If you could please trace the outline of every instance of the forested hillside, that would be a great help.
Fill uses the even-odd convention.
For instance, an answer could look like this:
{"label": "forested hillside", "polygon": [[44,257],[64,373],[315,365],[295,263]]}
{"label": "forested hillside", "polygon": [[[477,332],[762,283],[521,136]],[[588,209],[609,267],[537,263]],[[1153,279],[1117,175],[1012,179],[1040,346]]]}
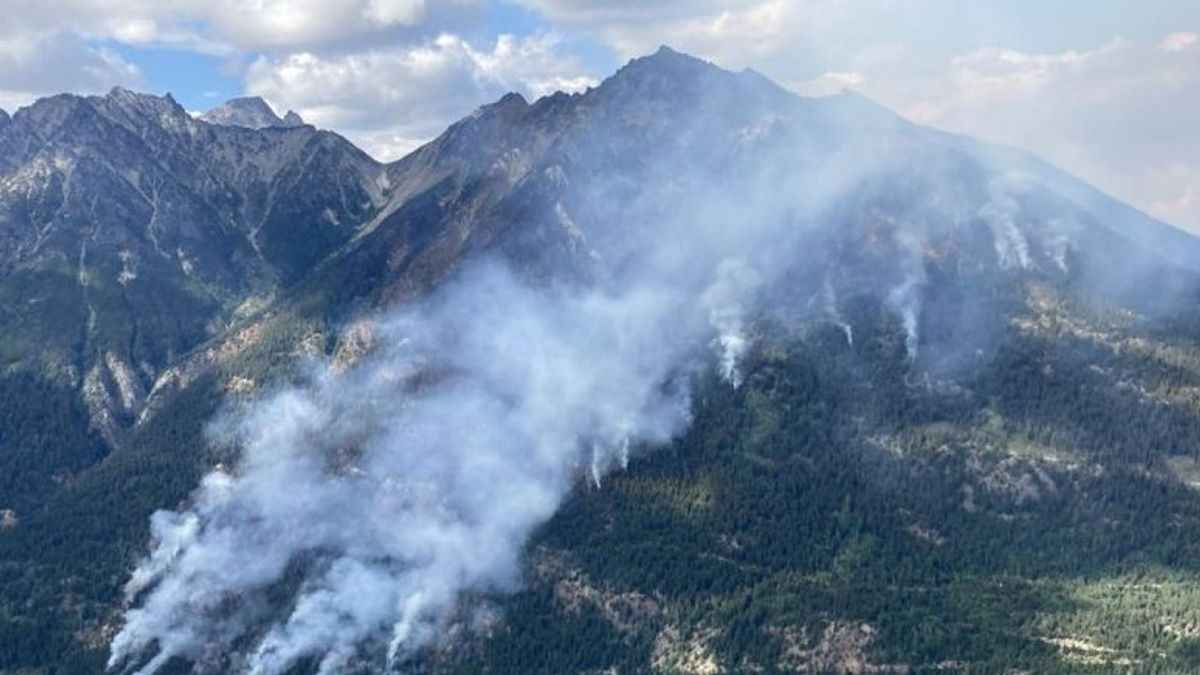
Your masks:
{"label": "forested hillside", "polygon": [[[123,93],[41,102],[0,128],[1,169],[0,250],[0,378],[0,675],[103,673],[115,639],[152,605],[197,634],[171,652],[165,634],[135,634],[116,671],[241,672],[277,636],[339,563],[377,563],[394,583],[425,562],[375,554],[370,545],[426,497],[415,489],[375,523],[346,522],[359,497],[404,476],[371,474],[407,401],[465,402],[435,432],[476,441],[519,415],[528,383],[560,374],[525,363],[613,373],[613,399],[642,383],[656,405],[684,401],[686,410],[616,417],[622,436],[605,436],[610,399],[587,400],[558,416],[556,402],[591,391],[572,377],[538,401],[550,420],[580,415],[579,449],[569,448],[563,503],[525,539],[496,539],[519,550],[515,580],[459,584],[397,658],[389,623],[329,601],[353,649],[339,662],[313,647],[261,672],[311,673],[336,662],[336,672],[528,673],[675,672],[1198,672],[1200,657],[1200,243],[1025,155],[912,125],[856,95],[800,99],[753,72],[731,73],[668,49],[633,62],[589,93],[527,101],[514,94],[481,109],[402,161],[379,166],[334,135],[276,120],[257,130],[188,119],[171,101]],[[199,591],[153,605],[157,590],[203,578],[170,567],[217,531],[254,545],[256,522],[325,537],[321,515],[338,530],[363,528],[363,554],[336,537],[284,559],[281,573],[207,596]],[[334,422],[299,433],[279,462],[316,459],[316,478],[286,486],[320,507],[309,522],[221,511],[264,464],[228,419],[285,429],[294,422],[269,404],[288,398],[329,404]],[[161,510],[200,533],[173,552],[150,515]],[[463,503],[433,495],[441,529],[472,532]],[[394,357],[424,340],[483,353],[477,358]],[[85,175],[45,160],[70,149],[108,182],[65,190]],[[487,459],[450,465],[450,475],[481,473],[480,486],[510,474]],[[477,397],[442,398],[474,368],[487,375]],[[122,160],[97,165],[96,150],[113,134],[128,152]],[[112,197],[111,210],[89,211],[84,188]],[[222,559],[229,579],[259,561]],[[522,451],[538,429],[513,443],[495,431],[496,445]],[[152,185],[176,191],[170,201],[143,194]],[[151,582],[125,594],[131,576]]]}

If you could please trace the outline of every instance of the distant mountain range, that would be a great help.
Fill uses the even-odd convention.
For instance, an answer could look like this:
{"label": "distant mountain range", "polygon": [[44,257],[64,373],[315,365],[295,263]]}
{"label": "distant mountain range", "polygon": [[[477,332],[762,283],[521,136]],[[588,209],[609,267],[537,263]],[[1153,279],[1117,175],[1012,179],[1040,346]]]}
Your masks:
{"label": "distant mountain range", "polygon": [[[477,260],[499,260],[532,288],[622,287],[651,259],[689,285],[728,249],[771,274],[746,308],[745,385],[733,389],[714,376],[697,385],[691,430],[596,493],[582,488],[531,544],[526,588],[514,598],[491,599],[500,623],[429,649],[420,666],[436,672],[885,672],[1011,668],[1031,672],[1198,667],[1200,618],[1171,593],[1195,594],[1199,506],[1200,240],[1122,204],[1031,155],[915,125],[856,94],[800,98],[753,71],[734,73],[665,48],[630,63],[593,90],[527,101],[516,93],[484,106],[397,163],[380,164],[342,137],[243,97],[196,118],[171,99],[115,89],[105,96],[54,95],[0,118],[0,405],[0,551],[0,673],[99,672],[121,617],[120,586],[146,546],[149,513],[178,505],[211,466],[237,457],[205,440],[203,427],[224,402],[254,395],[291,376],[306,355],[354,361],[371,343],[356,326],[380,310],[426,298]],[[227,672],[237,660],[173,661],[170,672]],[[727,228],[698,250],[689,232],[701,221]],[[1130,597],[1153,609],[1157,629],[1145,636]],[[1140,574],[1167,591],[1141,590]]]}

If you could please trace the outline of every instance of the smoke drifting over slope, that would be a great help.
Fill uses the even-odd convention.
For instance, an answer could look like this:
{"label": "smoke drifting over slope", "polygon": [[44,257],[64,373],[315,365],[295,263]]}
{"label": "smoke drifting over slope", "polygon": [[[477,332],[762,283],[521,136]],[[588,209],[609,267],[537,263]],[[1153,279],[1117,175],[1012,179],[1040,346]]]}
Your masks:
{"label": "smoke drifting over slope", "polygon": [[517,583],[520,554],[533,529],[549,519],[572,487],[585,481],[599,488],[605,473],[626,465],[630,452],[664,443],[689,422],[689,379],[713,361],[732,384],[739,383],[738,362],[749,343],[746,317],[757,289],[776,275],[766,268],[761,236],[786,241],[776,204],[744,216],[759,229],[729,230],[724,216],[699,216],[712,202],[636,228],[656,233],[625,254],[628,274],[590,287],[529,285],[499,263],[475,262],[428,300],[376,320],[372,353],[345,371],[325,364],[302,386],[285,388],[237,412],[217,427],[245,453],[235,473],[214,472],[205,479],[188,510],[155,514],[153,553],[139,565],[126,589],[133,607],[112,646],[110,666],[123,671],[153,673],[176,655],[197,662],[199,670],[282,673],[302,659],[318,658],[320,673],[336,673],[357,659],[384,659],[393,666],[434,641],[465,595],[509,590]]}
{"label": "smoke drifting over slope", "polygon": [[[549,518],[582,471],[604,472],[620,463],[626,447],[668,440],[687,420],[686,340],[663,340],[691,315],[690,299],[671,288],[641,288],[618,294],[536,292],[520,284],[500,267],[483,266],[456,282],[423,307],[377,323],[378,350],[343,374],[322,367],[307,386],[276,392],[229,422],[246,453],[235,476],[218,471],[206,478],[190,511],[155,515],[156,548],[127,586],[131,596],[146,595],[113,644],[112,665],[120,665],[157,641],[158,654],[139,670],[151,673],[174,654],[200,660],[224,654],[251,636],[255,644],[238,669],[258,673],[282,673],[300,657],[321,653],[321,672],[336,672],[365,642],[389,630],[388,660],[397,661],[430,641],[464,592],[504,590],[516,582],[519,553],[531,530]],[[268,607],[271,586],[297,579],[290,609],[275,617]]]}
{"label": "smoke drifting over slope", "polygon": [[689,380],[710,362],[736,387],[753,297],[772,274],[763,255],[752,255],[764,235],[786,242],[787,233],[760,224],[786,222],[764,210],[755,214],[760,236],[731,237],[722,217],[701,220],[689,209],[683,218],[658,221],[654,242],[637,254],[636,273],[593,287],[528,285],[497,263],[477,262],[428,300],[376,320],[372,353],[343,372],[328,364],[318,367],[306,384],[281,390],[232,415],[217,428],[242,448],[244,456],[235,473],[214,472],[205,479],[186,512],[159,512],[153,519],[154,547],[126,587],[133,607],[112,646],[111,667],[152,674],[175,655],[196,661],[200,668],[279,674],[303,659],[319,655],[319,672],[336,673],[353,660],[385,653],[393,665],[434,640],[465,594],[510,590],[518,581],[519,555],[532,530],[550,518],[570,489],[582,479],[600,488],[604,474],[627,464],[630,451],[665,443],[689,422]]}
{"label": "smoke drifting over slope", "polygon": [[[283,673],[303,660],[330,674],[360,663],[399,664],[433,642],[469,596],[513,589],[524,543],[583,479],[599,487],[606,472],[625,466],[630,451],[663,444],[688,424],[690,379],[713,362],[733,387],[740,383],[739,361],[751,342],[751,318],[764,304],[833,323],[852,345],[859,334],[842,312],[846,298],[868,298],[890,313],[911,362],[923,356],[922,305],[930,264],[1004,275],[1030,270],[1065,273],[1063,258],[1081,247],[1029,209],[1065,210],[1059,202],[993,181],[1005,172],[983,164],[972,145],[908,126],[853,98],[817,104],[788,96],[757,76],[730,74],[667,54],[665,67],[689,71],[665,77],[642,62],[587,96],[535,105],[527,115],[555,112],[554,120],[535,119],[528,128],[554,128],[559,119],[586,119],[587,124],[503,155],[529,176],[554,175],[564,188],[548,201],[587,263],[593,284],[530,283],[503,263],[474,261],[432,297],[376,319],[374,351],[344,371],[327,364],[316,368],[307,382],[277,391],[233,413],[215,428],[244,451],[237,470],[210,473],[186,510],[154,515],[152,552],[138,567],[127,589],[131,607],[112,647],[110,666],[123,672],[155,673],[173,657],[190,659],[204,672]],[[648,150],[641,133],[658,141]],[[692,90],[672,89],[682,79]]]}

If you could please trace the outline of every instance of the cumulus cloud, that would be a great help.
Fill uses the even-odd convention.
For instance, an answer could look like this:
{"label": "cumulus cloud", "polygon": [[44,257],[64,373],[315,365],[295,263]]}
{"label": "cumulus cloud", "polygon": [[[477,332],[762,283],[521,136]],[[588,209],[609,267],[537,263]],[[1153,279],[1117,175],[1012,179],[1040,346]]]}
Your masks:
{"label": "cumulus cloud", "polygon": [[213,5],[210,16],[220,36],[241,48],[258,49],[287,49],[306,48],[353,38],[384,28],[415,25],[424,17],[424,0],[257,0],[253,3],[220,0]]}
{"label": "cumulus cloud", "polygon": [[442,21],[476,5],[473,0],[456,0],[428,8],[422,0],[205,0],[52,0],[46,3],[22,3],[6,9],[6,20],[12,28],[21,30],[46,29],[70,30],[93,38],[112,39],[132,44],[154,44],[216,52],[240,50],[300,50],[347,43],[387,31]]}
{"label": "cumulus cloud", "polygon": [[248,92],[267,98],[280,109],[294,109],[312,123],[340,130],[380,159],[394,159],[440,132],[450,122],[512,90],[533,98],[558,90],[576,91],[596,83],[577,61],[559,54],[557,37],[548,34],[521,38],[501,34],[489,48],[479,49],[457,35],[444,34],[422,44],[331,56],[303,53],[276,58],[263,56],[251,65],[246,74]]}
{"label": "cumulus cloud", "polygon": [[5,64],[0,70],[0,106],[11,110],[29,103],[39,96],[56,93],[64,90],[85,93],[92,93],[106,90],[114,85],[137,86],[143,82],[141,71],[111,50],[91,45],[77,35],[67,32],[48,32],[10,35],[0,34],[0,63]]}
{"label": "cumulus cloud", "polygon": [[[267,54],[265,58],[284,59],[296,53],[343,54],[380,45],[424,40],[436,31],[458,28],[479,20],[483,0],[450,0],[427,5],[423,0],[142,0],[49,0],[6,6],[0,28],[0,58],[5,66],[0,74],[0,105],[10,108],[26,104],[40,95],[65,92],[91,93],[115,86],[142,87],[148,84],[137,67],[118,54],[119,46],[167,48],[226,58],[229,64],[240,64],[248,54]],[[176,82],[156,82],[157,87],[175,88]]]}

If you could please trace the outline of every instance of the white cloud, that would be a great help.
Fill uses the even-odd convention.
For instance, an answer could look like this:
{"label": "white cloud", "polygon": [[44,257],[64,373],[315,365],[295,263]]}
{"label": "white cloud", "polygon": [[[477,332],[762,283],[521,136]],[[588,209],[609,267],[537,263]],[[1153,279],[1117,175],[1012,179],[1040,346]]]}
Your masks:
{"label": "white cloud", "polygon": [[248,3],[237,0],[217,0],[208,13],[216,28],[218,35],[241,48],[258,49],[303,49],[360,37],[383,28],[415,25],[424,17],[424,2],[420,0],[254,0]]}
{"label": "white cloud", "polygon": [[662,43],[734,67],[743,67],[751,63],[776,56],[786,45],[795,45],[801,36],[812,37],[841,3],[836,0],[695,0],[688,2],[678,0],[650,3],[627,0],[612,2],[596,2],[592,0],[520,0],[521,4],[539,10],[558,23],[599,37],[614,48],[621,58],[630,58],[651,52]]}
{"label": "white cloud", "polygon": [[90,45],[77,35],[67,32],[30,33],[0,36],[0,63],[5,64],[0,70],[0,107],[10,110],[26,105],[40,96],[67,91],[86,93],[105,91],[114,85],[137,86],[142,83],[142,74],[136,66],[125,61],[112,51]]}
{"label": "white cloud", "polygon": [[854,71],[844,72],[827,72],[816,78],[789,83],[788,87],[795,92],[804,96],[826,96],[861,86],[865,81],[865,77],[862,73]]}
{"label": "white cloud", "polygon": [[112,39],[136,45],[163,45],[213,53],[225,53],[238,50],[295,51],[335,46],[344,48],[393,36],[418,26],[451,26],[455,17],[476,13],[481,0],[447,0],[426,6],[424,0],[49,0],[36,3],[21,3],[5,9],[7,29],[13,32],[36,30],[69,30],[98,39]]}
{"label": "white cloud", "polygon": [[1162,49],[1157,45],[1116,40],[1096,49],[1042,54],[995,48],[980,49],[951,60],[945,70],[922,79],[897,80],[874,76],[863,89],[918,121],[1029,149],[1158,217],[1200,233],[1200,205],[1194,193],[1200,177],[1200,128],[1193,112],[1200,107],[1200,60],[1182,52]]}
{"label": "white cloud", "polygon": [[954,59],[951,64],[951,91],[963,98],[983,102],[1002,100],[1038,92],[1051,85],[1056,85],[1121,46],[1115,42],[1095,52],[1081,53],[1072,50],[1057,54],[1027,54],[1011,49],[986,48]]}
{"label": "white cloud", "polygon": [[1200,48],[1200,35],[1193,32],[1177,32],[1171,34],[1164,38],[1160,44],[1160,48],[1166,51],[1173,52],[1182,52]]}
{"label": "white cloud", "polygon": [[406,25],[413,25],[422,19],[424,12],[424,0],[369,0],[363,12],[364,16],[372,23],[379,26]]}
{"label": "white cloud", "polygon": [[281,109],[294,109],[310,122],[339,130],[381,159],[393,159],[440,132],[447,124],[512,90],[532,98],[558,90],[577,90],[595,83],[575,60],[559,55],[555,36],[546,35],[522,38],[502,34],[489,49],[479,49],[457,35],[444,34],[426,43],[333,56],[303,53],[278,58],[262,57],[251,65],[247,73],[247,92],[262,96]]}
{"label": "white cloud", "polygon": [[6,9],[6,21],[0,28],[0,106],[17,107],[42,93],[103,90],[117,84],[135,87],[144,83],[137,69],[98,44],[161,46],[226,57],[226,74],[244,78],[247,93],[263,95],[282,109],[293,108],[314,123],[342,131],[376,155],[392,160],[433,137],[457,118],[513,89],[533,98],[559,89],[578,90],[596,82],[577,61],[559,55],[558,38],[546,34],[519,38],[507,35],[468,41],[456,28],[476,25],[483,15],[484,0],[229,0],[46,0]]}

